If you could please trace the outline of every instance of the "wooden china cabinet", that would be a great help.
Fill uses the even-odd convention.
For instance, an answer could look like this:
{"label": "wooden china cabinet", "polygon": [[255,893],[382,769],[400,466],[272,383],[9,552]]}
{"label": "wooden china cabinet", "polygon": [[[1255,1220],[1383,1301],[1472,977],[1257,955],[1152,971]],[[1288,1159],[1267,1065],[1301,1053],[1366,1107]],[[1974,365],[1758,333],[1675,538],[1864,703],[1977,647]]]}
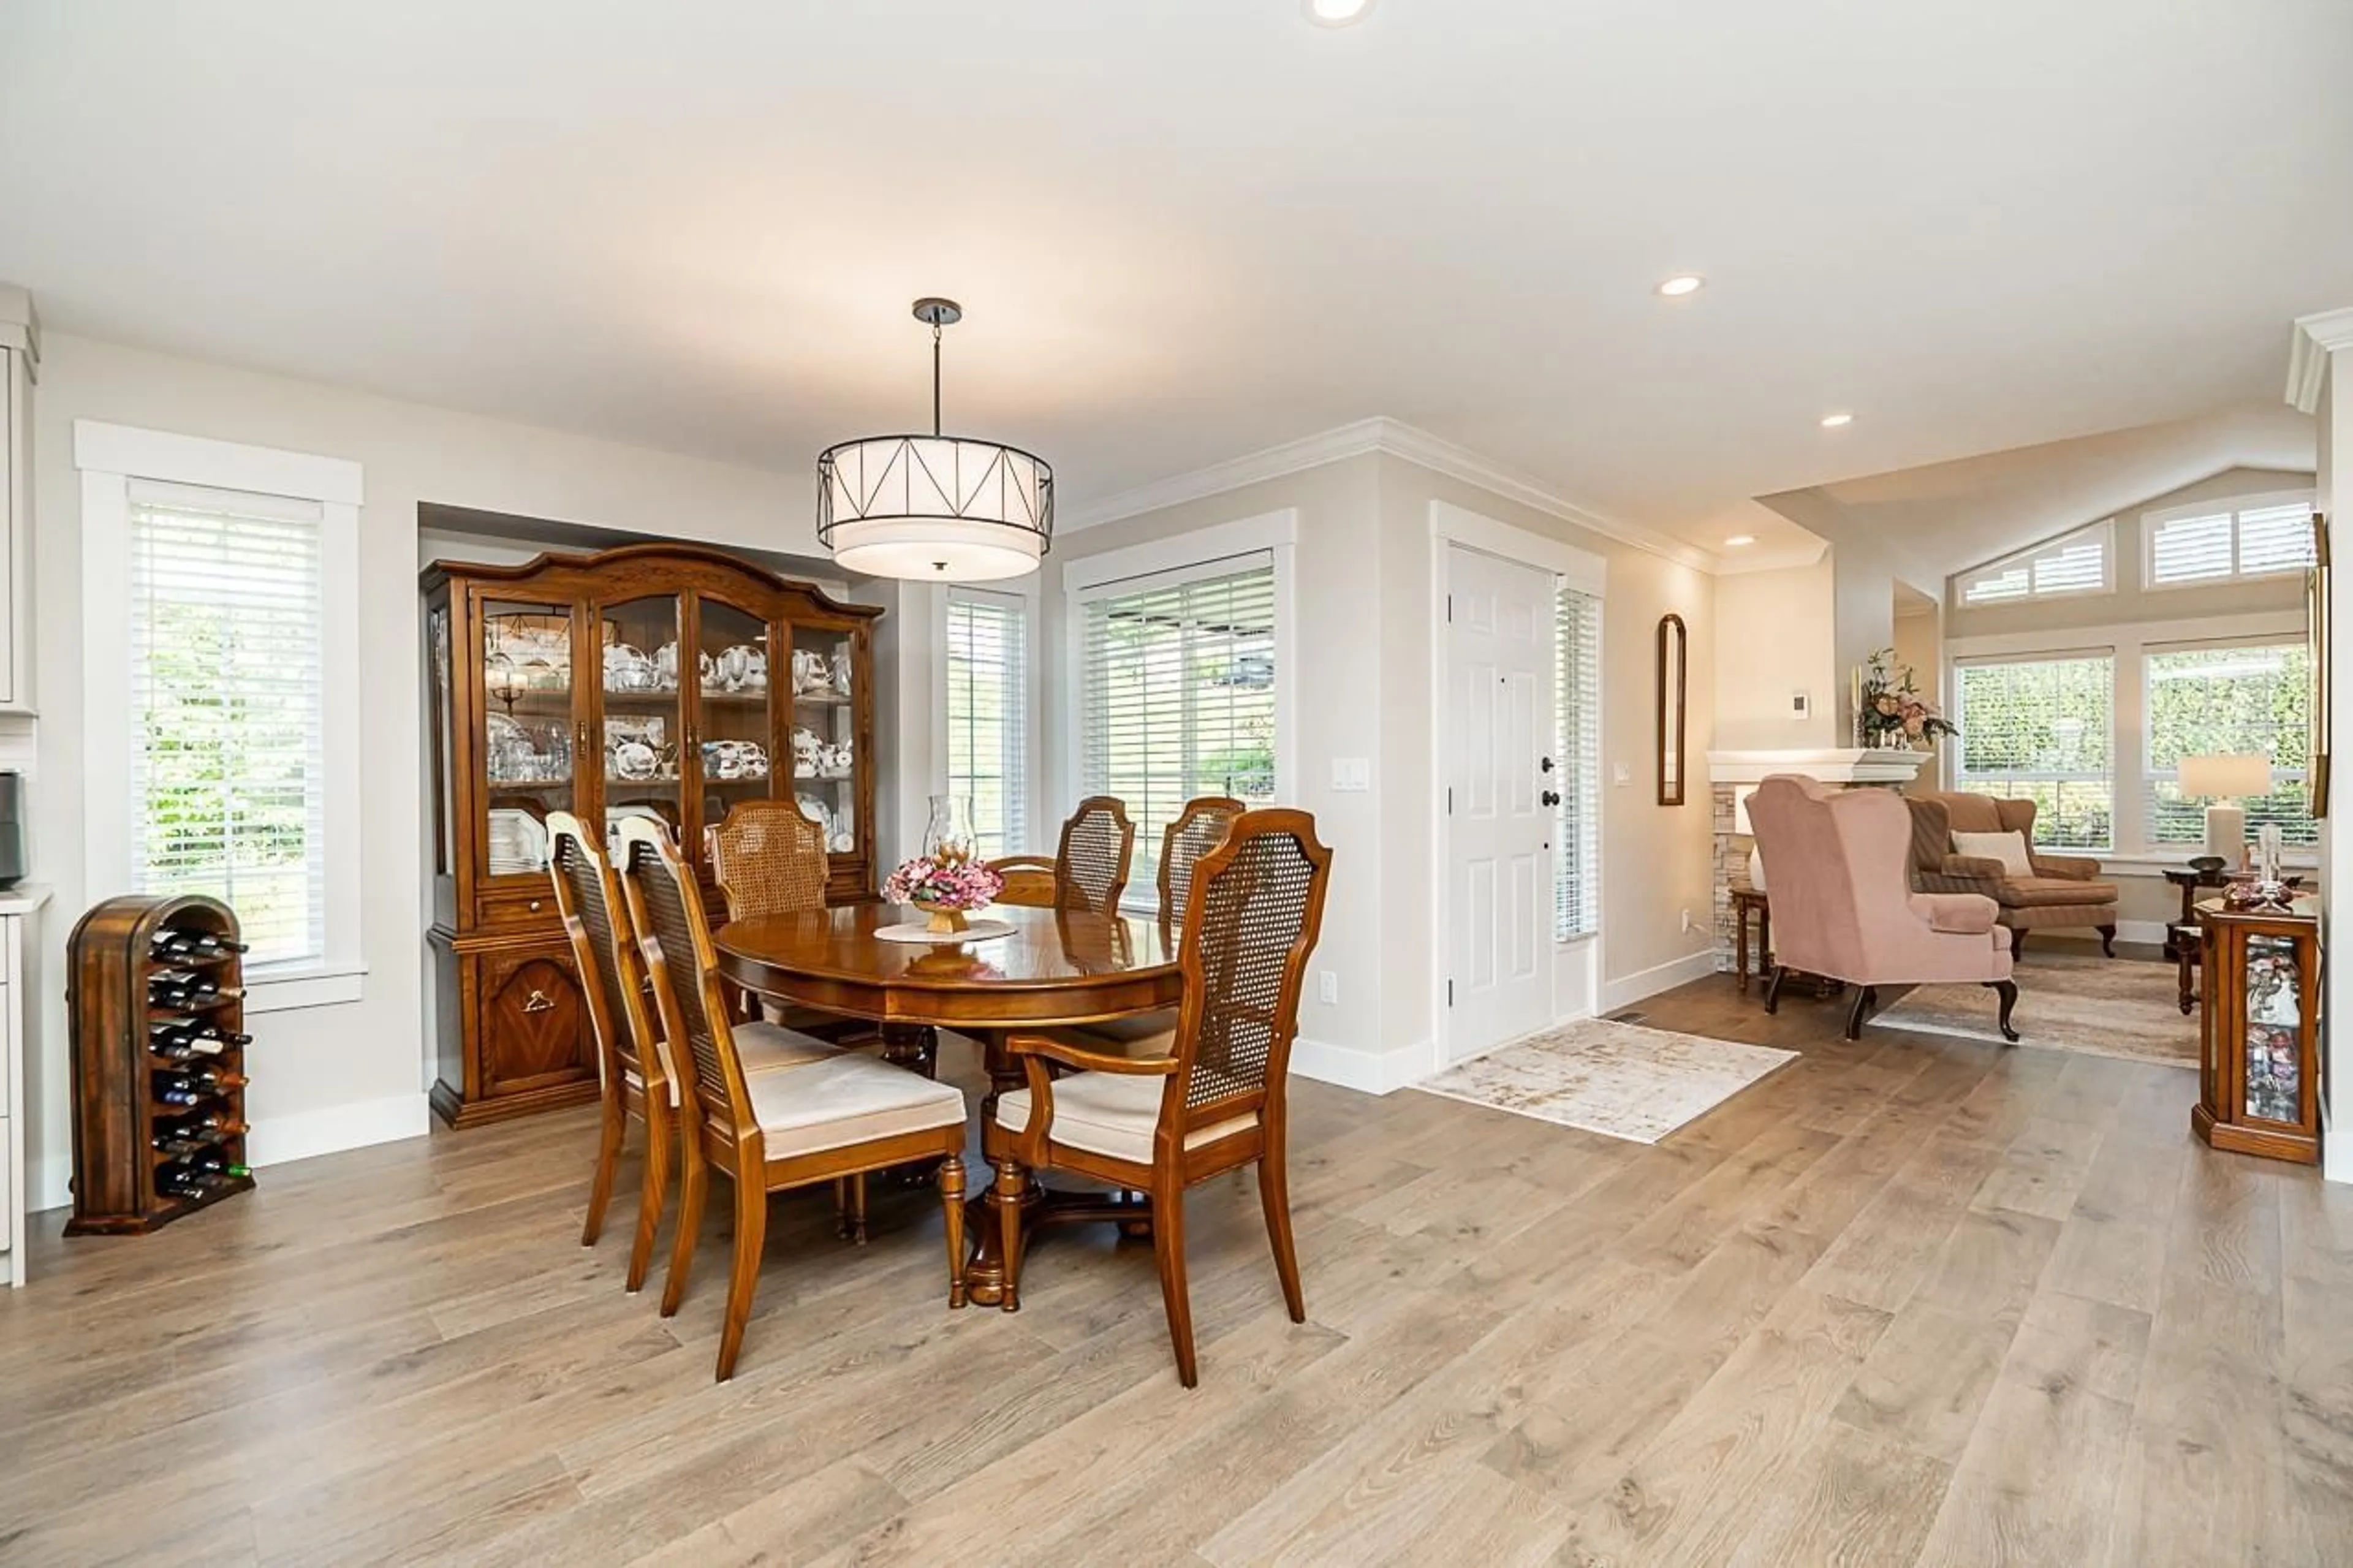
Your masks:
{"label": "wooden china cabinet", "polygon": [[580,984],[548,884],[546,816],[559,810],[611,827],[628,815],[652,815],[670,826],[716,908],[702,831],[746,797],[795,797],[827,826],[831,854],[829,896],[839,902],[871,896],[875,882],[871,624],[880,608],[850,605],[712,549],[642,544],[586,555],[546,554],[518,567],[438,562],[422,574],[434,815],[433,922],[428,932],[438,977],[436,1112],[459,1127],[595,1099],[598,1079]]}

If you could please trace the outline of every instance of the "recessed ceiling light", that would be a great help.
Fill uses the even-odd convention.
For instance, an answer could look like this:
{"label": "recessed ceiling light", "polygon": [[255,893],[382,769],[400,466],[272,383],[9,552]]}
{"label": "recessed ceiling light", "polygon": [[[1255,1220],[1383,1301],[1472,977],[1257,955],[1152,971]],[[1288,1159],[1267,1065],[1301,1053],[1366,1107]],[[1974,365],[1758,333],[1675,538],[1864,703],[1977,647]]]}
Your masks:
{"label": "recessed ceiling light", "polygon": [[1723,542],[1728,547],[1741,547],[1750,545],[1756,542],[1755,535],[1738,534],[1727,538]]}
{"label": "recessed ceiling light", "polygon": [[1820,422],[1822,428],[1829,429],[1843,427],[1852,423],[1854,416],[1852,413],[1841,412],[1826,415]]}
{"label": "recessed ceiling light", "polygon": [[1335,27],[1348,26],[1362,19],[1371,7],[1372,0],[1303,0],[1303,8],[1310,20],[1321,26]]}
{"label": "recessed ceiling light", "polygon": [[1683,274],[1670,277],[1657,286],[1656,292],[1665,298],[1680,298],[1694,294],[1703,287],[1705,280],[1697,274]]}

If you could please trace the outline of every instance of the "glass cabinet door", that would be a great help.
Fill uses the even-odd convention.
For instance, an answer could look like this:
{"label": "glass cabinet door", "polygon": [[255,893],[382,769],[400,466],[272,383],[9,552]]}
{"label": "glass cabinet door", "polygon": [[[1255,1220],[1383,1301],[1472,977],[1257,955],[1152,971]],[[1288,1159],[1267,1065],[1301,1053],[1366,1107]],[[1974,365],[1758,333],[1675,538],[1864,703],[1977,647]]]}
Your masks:
{"label": "glass cabinet door", "polygon": [[2289,937],[2251,933],[2245,937],[2244,1113],[2248,1117],[2293,1123],[2302,1121],[2302,978],[2296,942]]}
{"label": "glass cabinet door", "polygon": [[485,847],[486,862],[476,870],[490,877],[544,876],[548,862],[547,814],[575,809],[574,617],[571,605],[488,598],[483,604],[483,698],[486,830],[476,840]]}
{"label": "glass cabinet door", "polygon": [[826,825],[829,850],[838,856],[859,850],[859,777],[870,760],[858,754],[854,682],[858,677],[852,636],[844,630],[798,624],[791,628],[793,641],[789,676],[792,702],[790,742],[795,794],[806,812]]}
{"label": "glass cabinet door", "polygon": [[617,840],[618,824],[632,816],[655,817],[676,837],[683,829],[681,752],[685,742],[681,679],[680,599],[673,594],[607,604],[599,607],[598,636],[604,820],[608,847]]}
{"label": "glass cabinet door", "polygon": [[701,797],[700,823],[704,828],[722,823],[736,803],[770,795],[775,764],[772,753],[776,731],[771,720],[770,626],[765,618],[713,597],[698,599],[700,691],[697,759]]}

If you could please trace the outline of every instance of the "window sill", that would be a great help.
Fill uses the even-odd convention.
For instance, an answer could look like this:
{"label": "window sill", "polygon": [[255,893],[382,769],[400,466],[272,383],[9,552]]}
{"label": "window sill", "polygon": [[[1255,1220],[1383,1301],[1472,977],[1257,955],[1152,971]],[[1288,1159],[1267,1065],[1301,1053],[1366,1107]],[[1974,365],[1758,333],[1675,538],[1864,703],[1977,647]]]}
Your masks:
{"label": "window sill", "polygon": [[[2203,853],[2198,847],[2186,847],[2179,855],[2101,855],[2094,851],[2052,851],[2059,855],[2079,854],[2094,856],[2099,860],[2102,876],[2158,879],[2167,870],[2186,870],[2192,853]],[[2318,870],[2317,857],[2283,856],[2283,866],[2289,871],[2311,873]]]}
{"label": "window sill", "polygon": [[245,1013],[254,1015],[354,1003],[362,999],[366,965],[349,963],[322,963],[264,971],[248,975]]}

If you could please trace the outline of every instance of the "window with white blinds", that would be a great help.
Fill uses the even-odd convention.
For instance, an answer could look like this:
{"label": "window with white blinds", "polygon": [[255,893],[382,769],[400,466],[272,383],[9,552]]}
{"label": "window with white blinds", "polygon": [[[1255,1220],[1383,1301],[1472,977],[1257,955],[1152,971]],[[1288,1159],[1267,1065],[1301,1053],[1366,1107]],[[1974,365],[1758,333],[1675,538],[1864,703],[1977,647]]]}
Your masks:
{"label": "window with white blinds", "polygon": [[1561,800],[1556,826],[1556,938],[1563,941],[1597,932],[1599,911],[1600,651],[1603,602],[1599,597],[1564,585],[1556,596],[1556,754]]}
{"label": "window with white blinds", "polygon": [[2037,802],[2035,843],[2047,847],[2106,850],[2115,848],[2116,791],[2113,761],[2114,655],[2106,652],[1960,663],[1956,668],[1955,787],[1959,790]]}
{"label": "window with white blinds", "polygon": [[150,895],[209,894],[235,908],[255,964],[319,961],[327,952],[323,659],[322,507],[317,502],[133,479],[128,485],[129,779],[132,800],[131,868],[134,890]]}
{"label": "window with white blinds", "polygon": [[2251,646],[2151,648],[2145,658],[2147,744],[2145,785],[2150,847],[2202,846],[2205,797],[2184,797],[2178,783],[2179,763],[2187,756],[2261,754],[2273,760],[2273,792],[2264,797],[2244,800],[2251,831],[2263,823],[2277,823],[2288,846],[2309,847],[2317,843],[2317,824],[2311,818],[2305,782],[2308,757],[2311,687],[2308,653],[2304,642],[2281,642]]}
{"label": "window with white blinds", "polygon": [[1130,889],[1149,889],[1155,881],[1163,834],[1190,798],[1228,795],[1259,805],[1273,801],[1276,775],[1275,573],[1271,554],[1261,552],[1197,568],[1102,584],[1082,594],[1081,775],[1084,793],[1119,797],[1137,829]]}
{"label": "window with white blinds", "polygon": [[1018,596],[952,587],[947,603],[946,652],[947,767],[949,793],[969,801],[979,851],[985,858],[1029,850],[1028,829],[1028,618],[1025,600]]}
{"label": "window with white blinds", "polygon": [[2315,563],[2311,497],[2303,494],[2251,498],[2151,514],[2145,518],[2147,580],[2151,586],[2165,587],[2303,572]]}
{"label": "window with white blinds", "polygon": [[2104,520],[2047,543],[1956,576],[1956,595],[1959,605],[1976,606],[2034,598],[2107,592],[2113,587],[2113,520]]}

